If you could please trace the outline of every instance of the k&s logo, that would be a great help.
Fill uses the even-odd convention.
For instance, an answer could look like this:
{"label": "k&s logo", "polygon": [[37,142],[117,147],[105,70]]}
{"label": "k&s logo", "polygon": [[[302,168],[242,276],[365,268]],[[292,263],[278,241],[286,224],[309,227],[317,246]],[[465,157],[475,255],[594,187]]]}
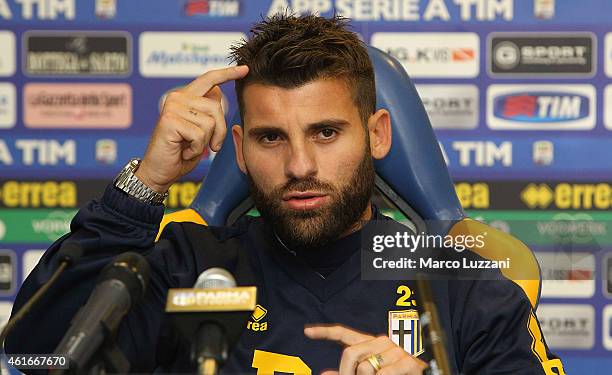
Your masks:
{"label": "k&s logo", "polygon": [[487,96],[488,105],[487,114],[487,122],[492,129],[515,130],[579,130],[592,129],[595,125],[595,89],[589,85],[493,85],[488,89]]}

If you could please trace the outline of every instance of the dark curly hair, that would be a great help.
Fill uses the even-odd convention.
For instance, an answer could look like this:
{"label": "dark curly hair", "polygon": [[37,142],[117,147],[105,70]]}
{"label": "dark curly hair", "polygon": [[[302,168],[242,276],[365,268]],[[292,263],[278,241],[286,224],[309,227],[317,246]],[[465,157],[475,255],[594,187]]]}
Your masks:
{"label": "dark curly hair", "polygon": [[236,82],[235,87],[239,105],[241,118],[244,118],[244,104],[242,94],[245,87],[250,83],[260,83],[287,88],[295,88],[317,79],[326,78],[341,78],[345,80],[365,126],[369,117],[375,110],[376,96],[373,67],[364,44],[355,33],[348,30],[348,19],[337,16],[326,18],[313,15],[299,16],[283,12],[262,20],[251,28],[251,39],[242,41],[231,48],[231,57],[238,65],[249,65],[249,72],[246,77]]}

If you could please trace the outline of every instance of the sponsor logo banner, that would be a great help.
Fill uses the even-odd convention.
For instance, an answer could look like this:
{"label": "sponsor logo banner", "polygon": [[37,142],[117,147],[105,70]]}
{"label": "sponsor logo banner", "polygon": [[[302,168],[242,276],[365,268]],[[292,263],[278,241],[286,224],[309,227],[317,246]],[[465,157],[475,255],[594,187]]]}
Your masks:
{"label": "sponsor logo banner", "polygon": [[473,78],[479,75],[479,66],[480,56],[478,34],[474,33],[412,33],[390,32],[379,32],[373,34],[371,40],[372,45],[390,54],[400,62],[412,78]]}
{"label": "sponsor logo banner", "polygon": [[[13,137],[8,136],[0,138],[0,168],[3,178],[13,178],[30,179],[34,175],[39,179],[47,178],[56,179],[58,175],[64,178],[83,179],[101,179],[105,178],[109,181],[116,177],[117,171],[136,155],[143,155],[149,140],[149,135],[137,136],[125,136],[113,138],[95,138],[90,135],[80,135],[75,137],[41,138],[35,137],[31,138]],[[200,179],[204,177],[214,157],[214,153],[206,152],[204,158],[190,174],[190,179]]]}
{"label": "sponsor logo banner", "polygon": [[479,95],[478,87],[474,85],[460,85],[423,84],[415,86],[422,100],[432,125],[435,129],[472,129],[476,128],[478,124],[479,102]]}
{"label": "sponsor logo banner", "polygon": [[594,345],[594,328],[595,312],[593,306],[589,305],[567,304],[540,304],[538,308],[537,315],[545,338],[547,343],[551,349],[591,349]]}
{"label": "sponsor logo banner", "polygon": [[606,350],[612,350],[612,305],[608,305],[604,307],[602,315],[603,317],[603,345]]}
{"label": "sponsor logo banner", "polygon": [[575,212],[521,211],[469,210],[468,215],[473,218],[484,222],[498,229],[511,234],[527,244],[532,245],[551,246],[573,244],[577,246],[591,246],[612,245],[612,212]]}
{"label": "sponsor logo banner", "polygon": [[[5,325],[8,321],[11,315],[13,304],[14,303],[10,302],[2,301],[4,302],[0,302],[0,330],[4,328]],[[9,373],[8,368],[6,373]]]}
{"label": "sponsor logo banner", "polygon": [[541,297],[546,298],[590,298],[594,296],[595,292],[595,255],[584,252],[562,252],[534,252],[540,266],[542,275],[542,282]]}
{"label": "sponsor logo banner", "polygon": [[130,126],[132,121],[132,88],[129,84],[109,83],[93,83],[89,84],[77,83],[27,83],[24,88],[23,101],[24,111],[24,123],[29,128],[126,128]]}
{"label": "sponsor logo banner", "polygon": [[182,0],[182,9],[185,16],[192,17],[217,18],[238,17],[240,14],[240,10],[241,4],[239,0]]}
{"label": "sponsor logo banner", "polygon": [[605,36],[604,47],[604,56],[605,72],[608,77],[612,77],[612,32],[608,32]]}
{"label": "sponsor logo banner", "polygon": [[16,91],[15,86],[11,83],[4,82],[0,82],[0,129],[5,129],[14,127],[16,122]]}
{"label": "sponsor logo banner", "polygon": [[0,249],[0,295],[5,296],[13,294],[16,287],[16,256],[14,250],[4,249]]}
{"label": "sponsor logo banner", "polygon": [[[6,234],[4,238],[0,238],[0,243],[51,243],[70,231],[70,223],[77,211],[73,209],[0,209],[0,213],[6,226]],[[51,188],[47,187],[47,191],[51,193]]]}
{"label": "sponsor logo banner", "polygon": [[24,64],[23,69],[25,74],[35,76],[126,76],[131,73],[132,55],[131,37],[129,33],[114,31],[103,32],[99,31],[31,31],[24,34],[23,60]]}
{"label": "sponsor logo banner", "polygon": [[602,262],[603,270],[602,268],[603,290],[603,294],[607,297],[612,299],[612,253],[608,253],[602,258]]}
{"label": "sponsor logo banner", "polygon": [[[480,178],[485,170],[488,178],[493,179],[510,176],[516,179],[536,178],[541,179],[555,179],[567,174],[569,170],[589,179],[600,179],[612,170],[612,160],[609,156],[612,145],[612,140],[608,137],[576,136],[568,137],[553,135],[549,137],[535,136],[530,133],[521,137],[481,136],[469,136],[465,135],[453,136],[438,134],[438,138],[451,174],[456,178],[468,179],[473,178]],[[589,152],[576,152],[577,149],[589,150]]]}
{"label": "sponsor logo banner", "polygon": [[[0,180],[0,207],[13,208],[53,208],[57,207],[66,208],[77,208],[77,184],[73,181],[30,181]],[[98,187],[101,191],[104,187]],[[11,235],[7,232],[7,236]]]}
{"label": "sponsor logo banner", "polygon": [[493,76],[523,76],[537,78],[545,76],[593,76],[596,71],[596,38],[594,34],[575,32],[543,33],[539,32],[535,33],[494,33],[489,35],[489,52],[488,63],[489,73]]}
{"label": "sponsor logo banner", "polygon": [[[66,209],[75,209],[82,206],[92,199],[98,199],[102,196],[107,185],[112,184],[112,179],[83,179],[79,180],[42,180],[38,181],[26,180],[0,180],[0,208],[25,208],[42,210],[0,210],[5,228],[4,238],[0,240],[8,243],[23,242],[30,242],[34,239],[39,239],[44,242],[51,239],[56,239],[62,234],[66,233],[74,212]],[[165,202],[166,209],[170,210],[188,207],[199,190],[201,181],[185,180],[176,182],[169,190],[169,195]]]}
{"label": "sponsor logo banner", "polygon": [[487,121],[489,128],[497,130],[589,130],[595,127],[595,117],[596,99],[595,88],[591,85],[578,84],[562,85],[529,85],[509,84],[507,85],[490,85],[487,90]]}
{"label": "sponsor logo banner", "polygon": [[592,210],[608,211],[612,206],[612,183],[579,181],[575,182],[562,181],[552,182],[515,181],[498,180],[500,181],[455,181],[455,188],[459,199],[464,209],[527,210],[569,210],[573,211]]}
{"label": "sponsor logo banner", "polygon": [[230,64],[229,55],[231,45],[246,37],[244,33],[236,32],[144,32],[140,34],[139,51],[139,59],[140,73],[146,77],[194,77],[202,74],[209,70],[226,67]]}
{"label": "sponsor logo banner", "polygon": [[22,274],[22,278],[24,281],[38,263],[44,254],[45,250],[40,249],[30,249],[32,250],[27,250],[23,253],[22,258],[23,265]]}
{"label": "sponsor logo banner", "polygon": [[603,112],[604,110],[604,124],[607,129],[612,130],[612,85],[607,85],[604,90],[604,106]]}
{"label": "sponsor logo banner", "polygon": [[5,76],[11,76],[15,73],[16,69],[16,50],[15,35],[13,32],[5,30],[0,30],[0,45],[2,48],[2,53],[0,53],[0,77]]}

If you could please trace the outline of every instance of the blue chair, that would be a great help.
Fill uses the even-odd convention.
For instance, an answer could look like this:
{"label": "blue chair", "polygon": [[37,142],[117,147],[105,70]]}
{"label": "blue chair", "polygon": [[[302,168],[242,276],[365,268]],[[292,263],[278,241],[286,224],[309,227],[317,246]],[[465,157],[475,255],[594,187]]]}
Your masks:
{"label": "blue chair", "polygon": [[[480,255],[489,260],[504,260],[509,256],[513,263],[521,265],[520,274],[516,268],[502,271],[506,277],[518,284],[526,292],[535,310],[540,296],[541,275],[538,263],[530,249],[517,239],[482,223],[467,218],[457,197],[440,148],[421,100],[412,82],[399,62],[385,52],[368,46],[368,52],[374,65],[377,95],[377,108],[385,108],[390,112],[393,135],[393,143],[389,154],[384,159],[375,161],[376,179],[376,188],[412,222],[417,232],[441,235],[474,235],[487,232],[486,246],[480,249],[473,249]],[[236,165],[232,138],[228,135],[220,152],[216,155],[205,180],[189,209],[176,212],[165,216],[160,230],[170,221],[189,221],[212,226],[227,225],[246,213],[252,208],[247,179]],[[240,118],[237,112],[229,124],[240,124]]]}

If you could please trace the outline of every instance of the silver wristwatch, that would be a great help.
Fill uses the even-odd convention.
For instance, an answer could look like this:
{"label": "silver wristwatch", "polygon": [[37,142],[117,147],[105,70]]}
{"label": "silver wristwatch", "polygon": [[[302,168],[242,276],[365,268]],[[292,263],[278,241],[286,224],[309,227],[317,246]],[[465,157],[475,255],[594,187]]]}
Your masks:
{"label": "silver wristwatch", "polygon": [[168,193],[161,194],[155,191],[146,185],[135,176],[135,173],[139,166],[141,161],[140,159],[131,159],[117,176],[114,182],[115,187],[144,203],[151,204],[161,204],[168,195]]}

